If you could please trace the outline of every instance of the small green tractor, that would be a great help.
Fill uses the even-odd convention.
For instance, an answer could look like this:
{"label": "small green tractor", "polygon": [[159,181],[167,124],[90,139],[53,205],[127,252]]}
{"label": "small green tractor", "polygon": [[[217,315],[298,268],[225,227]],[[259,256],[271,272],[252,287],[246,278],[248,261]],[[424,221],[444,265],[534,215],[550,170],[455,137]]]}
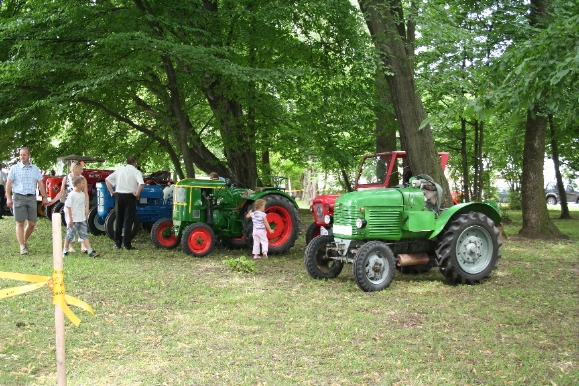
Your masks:
{"label": "small green tractor", "polygon": [[184,252],[195,257],[202,257],[210,254],[219,240],[231,248],[240,248],[253,246],[252,227],[251,219],[246,219],[245,215],[258,198],[266,201],[265,213],[274,233],[268,234],[270,255],[284,253],[294,246],[298,235],[299,226],[298,207],[294,199],[284,191],[284,178],[267,176],[258,180],[272,182],[273,187],[258,187],[253,190],[232,186],[221,180],[183,179],[174,186],[172,218],[164,218],[157,221],[152,227],[151,238],[155,246],[162,248],[173,248],[180,244]]}
{"label": "small green tractor", "polygon": [[392,281],[396,270],[406,273],[426,272],[436,265],[444,277],[452,284],[474,284],[481,283],[490,278],[501,256],[499,249],[501,243],[497,227],[502,220],[497,203],[489,199],[483,203],[472,202],[460,204],[441,210],[439,202],[443,190],[429,176],[420,175],[411,180],[409,187],[368,189],[345,194],[335,199],[334,214],[325,220],[331,227],[329,234],[315,237],[308,244],[305,253],[305,267],[311,277],[319,279],[335,278],[341,273],[344,263],[352,263],[354,277],[359,288],[366,292],[379,291],[388,287]]}

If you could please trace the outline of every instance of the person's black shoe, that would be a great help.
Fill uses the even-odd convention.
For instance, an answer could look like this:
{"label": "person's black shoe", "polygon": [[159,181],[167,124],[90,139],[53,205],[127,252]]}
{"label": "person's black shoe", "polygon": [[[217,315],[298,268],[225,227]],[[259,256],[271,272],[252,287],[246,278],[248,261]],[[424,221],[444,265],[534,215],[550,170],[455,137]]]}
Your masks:
{"label": "person's black shoe", "polygon": [[122,247],[127,250],[137,250],[137,248],[133,247],[135,246],[129,245],[128,246],[126,245]]}
{"label": "person's black shoe", "polygon": [[114,247],[113,248],[117,250],[120,250],[121,248],[121,246],[116,244],[112,246]]}

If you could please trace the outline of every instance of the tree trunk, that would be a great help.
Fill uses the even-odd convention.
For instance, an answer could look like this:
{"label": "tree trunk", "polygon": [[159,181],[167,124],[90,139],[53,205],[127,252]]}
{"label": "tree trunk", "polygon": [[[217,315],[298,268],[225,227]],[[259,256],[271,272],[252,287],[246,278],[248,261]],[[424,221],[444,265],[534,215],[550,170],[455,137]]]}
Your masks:
{"label": "tree trunk", "polygon": [[557,184],[560,200],[561,212],[560,219],[571,219],[566,195],[565,188],[560,170],[560,163],[558,149],[558,145],[556,133],[556,129],[554,123],[552,114],[548,114],[548,120],[550,129],[551,137],[552,158],[554,165],[555,172]]}
{"label": "tree trunk", "polygon": [[[521,187],[522,193],[522,209],[523,225],[519,233],[523,237],[548,239],[555,238],[568,238],[555,225],[551,220],[546,205],[543,174],[545,147],[545,141],[547,120],[543,115],[537,102],[532,110],[527,111],[527,117],[523,158],[523,171]],[[530,25],[534,27],[545,28],[544,21],[548,20],[548,0],[531,0]]]}
{"label": "tree trunk", "polygon": [[469,172],[468,166],[467,149],[467,138],[466,127],[467,121],[463,118],[461,118],[461,155],[462,165],[463,187],[463,202],[469,202],[470,200]]}
{"label": "tree trunk", "polygon": [[256,154],[254,148],[255,132],[247,129],[241,122],[243,114],[241,105],[235,101],[225,97],[218,91],[221,86],[219,76],[212,77],[207,75],[204,91],[211,108],[219,122],[220,130],[224,146],[224,153],[233,178],[248,188],[254,188],[257,177],[257,173]]}
{"label": "tree trunk", "polygon": [[478,121],[475,121],[474,126],[474,133],[473,156],[473,167],[474,171],[473,182],[473,199],[476,201],[480,201],[480,197],[479,193],[480,189],[479,183],[480,179],[479,166],[478,158],[479,148],[479,132]]}
{"label": "tree trunk", "polygon": [[521,188],[522,190],[522,208],[523,226],[519,233],[522,236],[535,239],[566,238],[569,237],[560,232],[551,220],[546,205],[544,190],[544,182],[543,171],[545,148],[545,136],[547,119],[540,115],[540,108],[535,106],[534,111],[527,111],[527,119],[525,135],[525,142],[523,156],[523,172]]}
{"label": "tree trunk", "polygon": [[414,175],[423,174],[429,175],[443,187],[442,207],[452,206],[452,202],[448,182],[442,170],[433,139],[430,126],[426,125],[420,131],[419,127],[426,117],[422,102],[416,90],[412,60],[413,52],[412,46],[414,39],[412,26],[408,30],[410,34],[407,37],[401,1],[397,0],[382,1],[376,0],[359,0],[359,4],[364,16],[375,46],[381,54],[381,59],[384,70],[394,74],[386,76],[388,83],[402,142],[408,153],[408,157],[412,171]]}
{"label": "tree trunk", "polygon": [[309,166],[303,176],[302,181],[303,193],[302,200],[309,205],[311,205],[314,198],[318,195],[317,176],[316,170]]}
{"label": "tree trunk", "polygon": [[376,115],[377,119],[376,124],[376,152],[378,153],[398,150],[397,145],[396,131],[397,131],[396,117],[392,107],[392,100],[389,92],[388,85],[384,77],[378,74],[375,79],[376,89],[378,100],[378,105],[376,109]]}

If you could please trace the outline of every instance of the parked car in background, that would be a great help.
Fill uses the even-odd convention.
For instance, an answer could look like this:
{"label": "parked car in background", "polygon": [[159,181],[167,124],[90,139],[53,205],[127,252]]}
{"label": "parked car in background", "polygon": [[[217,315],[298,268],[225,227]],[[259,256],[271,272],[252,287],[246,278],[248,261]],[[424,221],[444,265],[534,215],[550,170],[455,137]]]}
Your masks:
{"label": "parked car in background", "polygon": [[[555,205],[560,202],[559,191],[556,182],[549,182],[545,188],[546,200],[548,205]],[[567,202],[570,203],[579,203],[579,191],[574,189],[573,185],[568,184],[565,190],[566,194]]]}

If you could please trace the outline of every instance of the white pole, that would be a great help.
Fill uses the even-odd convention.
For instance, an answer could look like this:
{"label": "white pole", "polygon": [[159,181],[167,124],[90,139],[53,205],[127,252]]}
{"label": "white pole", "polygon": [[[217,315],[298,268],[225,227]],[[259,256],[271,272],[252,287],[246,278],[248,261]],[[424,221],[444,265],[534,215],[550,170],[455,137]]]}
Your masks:
{"label": "white pole", "polygon": [[[64,325],[64,313],[58,304],[55,304],[55,320],[56,342],[57,375],[57,386],[66,386],[65,346]],[[61,215],[55,212],[52,216],[52,232],[53,252],[54,270],[63,271],[63,266],[61,216]]]}

